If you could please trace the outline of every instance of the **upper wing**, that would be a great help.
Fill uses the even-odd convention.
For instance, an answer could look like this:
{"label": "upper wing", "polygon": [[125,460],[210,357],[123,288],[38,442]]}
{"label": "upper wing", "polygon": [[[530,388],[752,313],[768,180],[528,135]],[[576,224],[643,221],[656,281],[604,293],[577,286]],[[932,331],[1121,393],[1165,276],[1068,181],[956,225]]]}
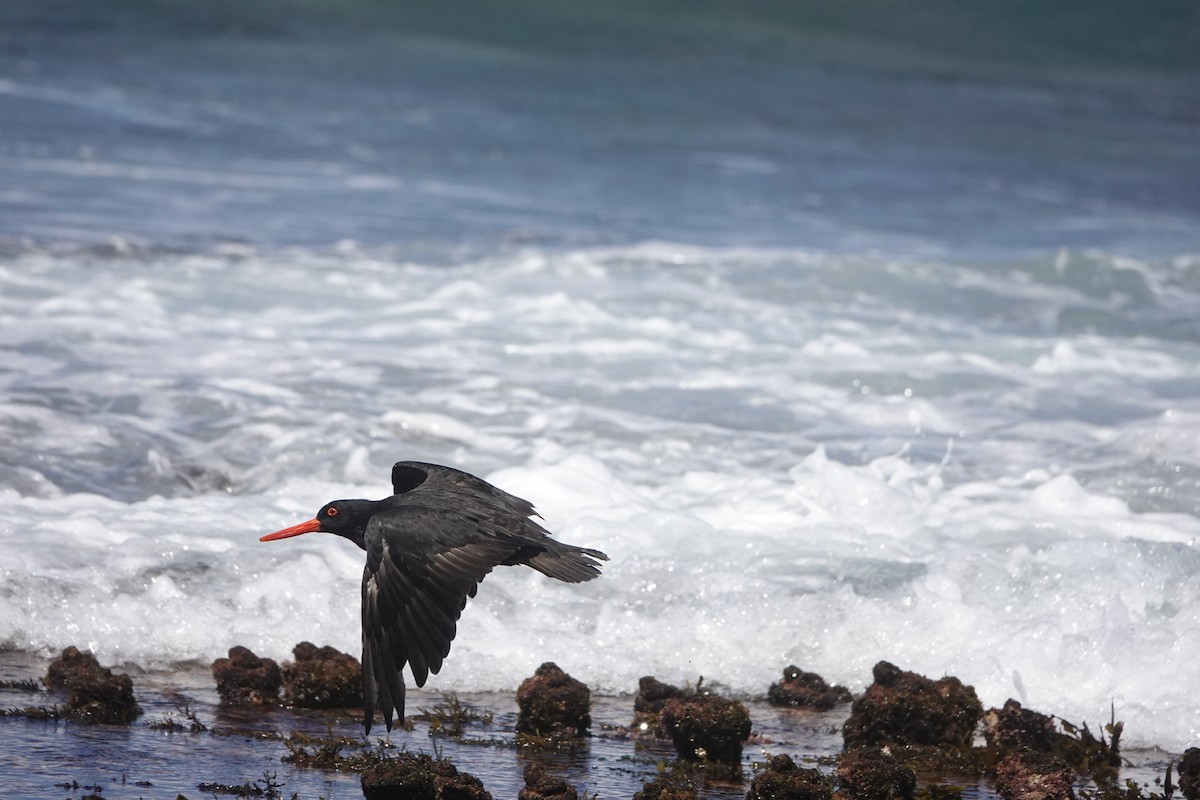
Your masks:
{"label": "upper wing", "polygon": [[445,466],[413,461],[398,462],[393,466],[392,479],[395,495],[413,493],[413,502],[432,503],[460,507],[485,508],[493,512],[521,520],[537,514],[531,503],[506,492],[471,474]]}
{"label": "upper wing", "polygon": [[400,669],[408,663],[417,686],[424,685],[429,673],[439,671],[456,633],[456,624],[469,596],[474,596],[478,584],[493,567],[511,558],[521,544],[500,539],[473,525],[472,520],[417,506],[404,506],[374,516],[368,526],[365,537],[367,559],[362,590],[363,658],[366,714],[369,728],[377,690],[389,731],[394,708],[403,719],[404,687]]}

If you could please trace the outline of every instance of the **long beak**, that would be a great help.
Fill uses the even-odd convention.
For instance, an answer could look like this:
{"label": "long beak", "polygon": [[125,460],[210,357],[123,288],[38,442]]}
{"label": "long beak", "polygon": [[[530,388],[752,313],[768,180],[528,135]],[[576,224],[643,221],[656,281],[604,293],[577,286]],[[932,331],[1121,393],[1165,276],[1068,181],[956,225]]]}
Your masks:
{"label": "long beak", "polygon": [[311,532],[319,531],[321,523],[318,519],[313,519],[291,527],[262,536],[259,541],[264,542],[287,538]]}

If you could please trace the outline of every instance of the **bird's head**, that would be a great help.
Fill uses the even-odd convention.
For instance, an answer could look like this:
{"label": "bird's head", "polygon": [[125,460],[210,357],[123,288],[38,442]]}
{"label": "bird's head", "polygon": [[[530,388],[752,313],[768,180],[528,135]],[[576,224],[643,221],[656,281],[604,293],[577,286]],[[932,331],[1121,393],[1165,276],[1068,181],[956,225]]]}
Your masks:
{"label": "bird's head", "polygon": [[319,511],[315,518],[291,527],[260,537],[260,541],[264,542],[287,538],[311,532],[326,532],[345,537],[363,547],[365,530],[368,522],[378,509],[379,502],[367,500],[339,500],[327,504]]}

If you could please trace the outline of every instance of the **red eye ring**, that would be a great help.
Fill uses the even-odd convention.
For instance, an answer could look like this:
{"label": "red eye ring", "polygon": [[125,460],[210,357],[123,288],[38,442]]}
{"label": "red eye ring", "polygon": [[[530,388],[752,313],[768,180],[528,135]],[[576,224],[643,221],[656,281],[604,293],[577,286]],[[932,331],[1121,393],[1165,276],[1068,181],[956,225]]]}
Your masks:
{"label": "red eye ring", "polygon": [[326,510],[326,516],[336,516],[338,512],[336,508],[330,508]]}

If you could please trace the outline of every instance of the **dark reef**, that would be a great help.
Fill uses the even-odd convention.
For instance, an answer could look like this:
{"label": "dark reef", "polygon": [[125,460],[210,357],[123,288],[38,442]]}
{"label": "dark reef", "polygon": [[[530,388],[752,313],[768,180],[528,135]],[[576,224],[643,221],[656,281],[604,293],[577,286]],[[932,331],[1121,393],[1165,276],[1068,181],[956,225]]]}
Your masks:
{"label": "dark reef", "polygon": [[259,657],[246,647],[234,646],[228,652],[228,657],[218,659],[210,666],[222,704],[231,705],[257,705],[277,703],[282,680],[281,670],[275,661]]}
{"label": "dark reef", "polygon": [[381,760],[367,768],[361,775],[361,784],[364,796],[368,800],[491,800],[491,796],[477,777],[459,770],[447,760],[424,755],[401,752],[394,757]]}
{"label": "dark reef", "polygon": [[354,657],[328,646],[318,648],[310,642],[302,642],[293,649],[294,661],[284,663],[281,668],[284,703],[291,706],[309,708],[345,708],[360,707],[363,701],[362,688],[363,673],[360,662]]}
{"label": "dark reef", "polygon": [[1186,800],[1200,800],[1200,748],[1194,747],[1186,750],[1177,763],[1178,775],[1178,784],[1181,792]]}
{"label": "dark reef", "polygon": [[767,695],[768,702],[774,705],[821,710],[828,710],[841,703],[851,702],[852,696],[847,688],[840,686],[831,686],[819,675],[804,671],[794,665],[790,665],[783,670],[782,682],[770,684]]}
{"label": "dark reef", "polygon": [[43,683],[52,688],[65,688],[67,692],[65,716],[73,720],[96,724],[128,724],[143,713],[133,693],[132,679],[126,674],[114,675],[110,669],[101,667],[92,653],[79,651],[75,646],[69,646],[62,652],[61,656],[50,664]]}
{"label": "dark reef", "polygon": [[650,675],[639,680],[639,690],[634,703],[634,732],[671,741],[679,758],[684,761],[713,762],[736,769],[741,759],[743,743],[750,737],[751,721],[744,704],[736,700],[722,697],[703,687],[702,677],[694,689],[686,689],[663,683]]}
{"label": "dark reef", "polygon": [[908,745],[970,747],[975,730],[984,710],[973,688],[954,677],[946,677],[935,681],[912,672],[906,672],[884,660],[873,667],[874,682],[861,697],[854,701],[850,716],[842,727],[846,748],[868,745]]}
{"label": "dark reef", "polygon": [[517,733],[554,743],[586,736],[590,727],[590,691],[586,685],[570,676],[555,664],[548,661],[537,668],[534,675],[521,683],[516,695],[519,710],[516,726]]}
{"label": "dark reef", "polygon": [[[873,668],[874,682],[853,704],[841,730],[844,749],[836,758],[827,751],[806,764],[776,750],[790,741],[769,728],[754,741],[768,761],[754,764],[749,784],[745,784],[743,749],[752,731],[747,704],[718,694],[700,678],[695,687],[676,687],[648,676],[639,679],[632,729],[603,723],[590,747],[634,739],[633,748],[658,760],[658,774],[643,783],[634,800],[691,800],[715,792],[727,798],[733,790],[753,800],[955,800],[985,782],[1006,800],[1200,800],[1200,748],[1188,748],[1152,785],[1118,780],[1123,763],[1120,748],[1123,726],[1114,718],[1097,731],[1027,708],[1014,699],[984,712],[973,688],[950,676],[932,680],[882,661]],[[480,780],[442,758],[436,741],[521,750],[528,759],[518,800],[576,800],[593,797],[554,773],[565,754],[539,752],[539,746],[569,747],[572,760],[592,724],[590,689],[547,661],[517,691],[516,737],[467,738],[468,729],[493,725],[492,710],[463,704],[455,695],[411,718],[427,725],[437,758],[398,751],[390,740],[334,733],[319,737],[299,729],[286,736],[273,729],[264,734],[287,749],[281,761],[299,768],[359,775],[365,797],[452,800],[483,800],[490,797]],[[356,658],[303,641],[294,650],[295,660],[281,667],[239,646],[211,665],[221,705],[278,705],[281,686],[288,706],[358,707],[361,670]],[[0,717],[127,724],[141,713],[129,675],[114,675],[91,654],[70,646],[50,664],[41,682],[67,700],[60,705],[0,709]],[[209,728],[189,708],[185,697],[181,706],[147,726],[164,732],[216,736],[264,736],[263,730]],[[841,698],[843,690],[790,666],[772,694],[795,688]],[[211,794],[275,790],[283,785],[267,773],[261,782],[211,781],[201,788]],[[14,678],[0,687],[9,692],[39,692],[37,682]],[[255,708],[229,715],[249,714],[258,719],[287,711]],[[334,715],[309,713],[298,718],[309,721],[335,719]],[[784,726],[803,717],[777,711]],[[803,716],[827,727],[829,718]],[[602,701],[609,715],[617,700]],[[826,727],[824,737],[836,737],[836,728]]]}
{"label": "dark reef", "polygon": [[770,760],[767,766],[752,779],[746,800],[833,800],[833,786],[831,780],[818,770],[797,766],[789,755],[777,755]]}
{"label": "dark reef", "polygon": [[660,774],[651,780],[644,783],[641,789],[633,795],[632,800],[698,800],[699,796],[695,782],[686,773],[674,771]]}
{"label": "dark reef", "polygon": [[839,779],[841,794],[847,800],[912,800],[916,790],[916,774],[912,769],[902,764],[892,755],[874,747],[861,747],[844,751],[839,759],[836,774]]}
{"label": "dark reef", "polygon": [[578,791],[564,780],[548,773],[543,765],[533,761],[526,766],[523,774],[524,778],[524,786],[518,794],[518,800],[578,800],[579,796]]}
{"label": "dark reef", "polygon": [[741,702],[709,693],[698,693],[683,697],[669,699],[663,705],[661,717],[662,726],[672,741],[676,751],[681,759],[717,762],[731,766],[740,763],[743,743],[750,737],[751,721],[747,708]]}
{"label": "dark reef", "polygon": [[1076,774],[1063,759],[1046,752],[1022,751],[1009,754],[997,764],[994,783],[996,791],[1006,800],[1074,800],[1075,796],[1073,789]]}

